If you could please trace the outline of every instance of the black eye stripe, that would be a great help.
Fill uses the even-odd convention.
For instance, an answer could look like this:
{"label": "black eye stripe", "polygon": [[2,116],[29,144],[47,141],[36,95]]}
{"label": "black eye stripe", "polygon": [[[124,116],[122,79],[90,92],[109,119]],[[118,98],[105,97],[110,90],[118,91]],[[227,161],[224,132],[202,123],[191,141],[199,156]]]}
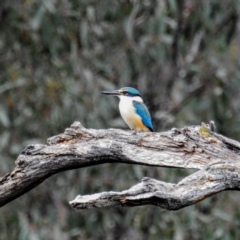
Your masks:
{"label": "black eye stripe", "polygon": [[140,94],[133,94],[127,91],[122,91],[122,94],[125,96],[134,97],[139,96],[140,98]]}

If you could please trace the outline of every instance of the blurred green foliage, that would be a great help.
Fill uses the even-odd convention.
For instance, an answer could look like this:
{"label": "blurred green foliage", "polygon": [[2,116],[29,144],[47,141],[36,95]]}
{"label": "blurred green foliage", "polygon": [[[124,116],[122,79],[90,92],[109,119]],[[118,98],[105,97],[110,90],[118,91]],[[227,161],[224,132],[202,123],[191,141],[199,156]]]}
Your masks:
{"label": "blurred green foliage", "polygon": [[[240,141],[239,117],[240,113],[240,51],[240,7],[237,0],[197,0],[152,0],[134,1],[122,0],[117,1],[103,0],[56,0],[52,1],[22,0],[2,0],[0,6],[0,147],[1,151],[0,176],[10,172],[19,153],[30,143],[45,143],[48,137],[62,132],[76,120],[81,121],[84,126],[90,128],[127,128],[119,116],[117,99],[110,99],[100,94],[101,90],[115,89],[125,86],[135,86],[141,93],[151,112],[155,131],[160,131],[192,124],[199,124],[203,121],[215,120],[218,132]],[[119,164],[107,164],[85,169],[72,170],[53,176],[35,189],[0,209],[0,240],[14,239],[25,240],[56,239],[67,240],[88,239],[117,240],[130,239],[143,240],[172,239],[176,240],[201,239],[240,239],[240,215],[238,193],[233,192],[219,194],[198,204],[176,212],[168,212],[154,206],[148,206],[133,208],[113,208],[88,210],[77,212],[69,207],[68,202],[78,195],[110,190],[121,190],[126,189],[140,181],[143,175],[171,182],[176,182],[193,171],[187,170],[165,169]]]}

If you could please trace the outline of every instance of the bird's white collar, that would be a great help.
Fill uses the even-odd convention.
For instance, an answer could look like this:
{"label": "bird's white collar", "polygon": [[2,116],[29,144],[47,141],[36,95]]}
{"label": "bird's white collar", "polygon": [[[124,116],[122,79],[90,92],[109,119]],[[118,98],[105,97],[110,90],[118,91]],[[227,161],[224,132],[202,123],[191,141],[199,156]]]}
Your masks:
{"label": "bird's white collar", "polygon": [[119,96],[117,97],[119,97],[121,101],[132,101],[130,102],[134,101],[142,103],[143,101],[141,97],[137,96],[132,97],[121,95]]}

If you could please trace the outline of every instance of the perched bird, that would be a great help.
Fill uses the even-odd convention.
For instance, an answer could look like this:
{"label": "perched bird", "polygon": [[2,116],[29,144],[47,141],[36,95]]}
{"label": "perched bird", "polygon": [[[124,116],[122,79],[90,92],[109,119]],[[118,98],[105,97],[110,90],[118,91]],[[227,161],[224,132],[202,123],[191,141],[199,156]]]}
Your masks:
{"label": "perched bird", "polygon": [[151,117],[147,108],[143,102],[143,101],[139,92],[135,89],[131,87],[124,87],[118,90],[106,91],[102,91],[102,94],[117,96],[120,98],[119,107],[120,113],[122,117],[131,130],[138,131],[152,131],[153,133],[153,128],[151,120]]}

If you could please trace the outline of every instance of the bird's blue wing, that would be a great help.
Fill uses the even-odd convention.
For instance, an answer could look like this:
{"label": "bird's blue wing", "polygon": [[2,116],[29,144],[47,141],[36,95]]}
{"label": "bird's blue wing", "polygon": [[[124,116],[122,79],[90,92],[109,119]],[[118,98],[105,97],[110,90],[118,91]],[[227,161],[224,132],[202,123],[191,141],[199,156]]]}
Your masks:
{"label": "bird's blue wing", "polygon": [[151,120],[151,117],[149,112],[147,108],[144,103],[136,102],[138,101],[133,101],[133,105],[135,109],[137,114],[141,117],[143,123],[148,129],[149,127],[149,130],[153,132],[153,128]]}

